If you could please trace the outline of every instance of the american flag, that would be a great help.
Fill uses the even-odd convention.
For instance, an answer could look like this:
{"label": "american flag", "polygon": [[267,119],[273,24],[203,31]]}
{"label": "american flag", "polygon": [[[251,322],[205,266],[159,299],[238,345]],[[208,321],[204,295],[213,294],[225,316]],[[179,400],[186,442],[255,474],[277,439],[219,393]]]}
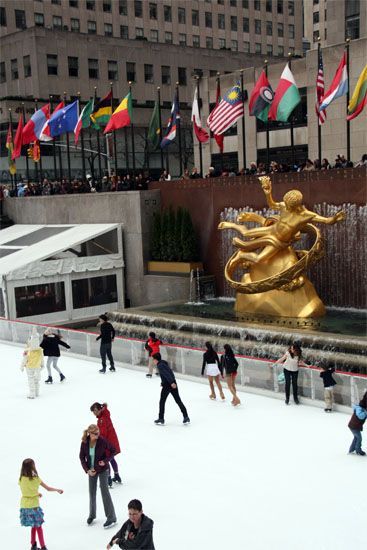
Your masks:
{"label": "american flag", "polygon": [[319,48],[318,57],[318,70],[316,82],[316,95],[315,110],[320,124],[324,123],[326,119],[326,110],[319,111],[319,108],[321,104],[325,89],[324,86],[324,76],[322,56],[321,48]]}
{"label": "american flag", "polygon": [[211,129],[214,134],[221,135],[232,126],[243,116],[243,103],[241,90],[239,82],[228,91],[217,106],[213,110],[210,114],[207,120],[208,127]]}

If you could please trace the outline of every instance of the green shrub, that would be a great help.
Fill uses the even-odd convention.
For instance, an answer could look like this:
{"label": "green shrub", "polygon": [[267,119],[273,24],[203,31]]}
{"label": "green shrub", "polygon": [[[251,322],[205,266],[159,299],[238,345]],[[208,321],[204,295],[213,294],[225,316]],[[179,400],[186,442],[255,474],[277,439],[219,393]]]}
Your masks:
{"label": "green shrub", "polygon": [[161,259],[161,219],[162,217],[160,212],[155,212],[153,215],[153,222],[151,240],[151,259],[156,261],[160,261]]}
{"label": "green shrub", "polygon": [[182,261],[184,262],[197,261],[199,257],[198,248],[198,242],[189,211],[180,207],[176,213],[171,206],[169,209],[153,215],[153,221],[150,254],[152,260],[159,261]]}

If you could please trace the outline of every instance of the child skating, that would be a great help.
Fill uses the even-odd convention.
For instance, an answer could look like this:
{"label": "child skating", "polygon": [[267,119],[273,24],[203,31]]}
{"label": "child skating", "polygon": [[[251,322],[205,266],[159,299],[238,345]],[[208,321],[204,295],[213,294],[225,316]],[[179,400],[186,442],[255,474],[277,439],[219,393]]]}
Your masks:
{"label": "child skating", "polygon": [[57,365],[60,355],[60,345],[70,350],[70,347],[67,343],[62,341],[62,339],[59,335],[54,333],[51,328],[47,328],[44,334],[43,339],[40,345],[43,350],[44,357],[47,357],[47,362],[46,366],[48,373],[48,377],[45,383],[52,384],[53,380],[51,370],[51,365],[59,373],[60,377],[60,382],[64,382],[62,381],[65,380],[65,376]]}
{"label": "child skating", "polygon": [[367,416],[367,393],[366,391],[363,397],[359,404],[353,406],[353,414],[348,424],[348,426],[352,433],[354,437],[351,445],[349,449],[349,454],[355,453],[358,455],[364,456],[367,454],[361,449],[362,443],[362,436],[363,426],[366,420]]}
{"label": "child skating", "polygon": [[35,327],[33,327],[32,333],[27,343],[25,351],[23,353],[23,358],[21,366],[21,371],[26,370],[28,381],[29,391],[28,398],[33,399],[39,396],[39,390],[40,374],[41,370],[44,366],[43,357],[43,351],[39,344],[39,336]]}
{"label": "child skating", "polygon": [[[152,378],[154,364],[153,355],[160,352],[160,346],[164,344],[160,339],[156,338],[156,334],[153,332],[149,332],[149,338],[145,344],[145,348],[148,352],[149,355],[148,360],[148,372],[145,377]],[[157,370],[156,372],[157,376],[159,374]]]}
{"label": "child skating", "polygon": [[40,478],[36,469],[33,459],[28,458],[23,461],[21,469],[19,481],[18,483],[20,487],[22,495],[20,506],[20,521],[22,526],[31,527],[31,550],[37,550],[37,546],[36,537],[37,537],[42,550],[47,550],[44,539],[42,524],[44,523],[44,514],[42,509],[39,505],[39,499],[42,495],[39,491],[40,486],[48,491],[57,492],[62,495],[63,490],[51,487],[45,484]]}
{"label": "child skating", "polygon": [[332,412],[333,400],[333,389],[336,383],[332,375],[335,371],[334,367],[323,366],[322,369],[323,369],[320,373],[320,377],[322,378],[324,386],[324,393],[325,405],[324,412]]}

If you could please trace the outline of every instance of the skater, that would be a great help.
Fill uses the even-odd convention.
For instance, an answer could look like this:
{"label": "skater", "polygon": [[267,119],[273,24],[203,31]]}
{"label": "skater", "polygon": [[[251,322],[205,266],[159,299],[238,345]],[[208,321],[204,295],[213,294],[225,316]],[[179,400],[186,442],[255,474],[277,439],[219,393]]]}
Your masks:
{"label": "skater", "polygon": [[109,528],[117,521],[113,503],[108,486],[108,482],[109,468],[108,463],[115,454],[115,448],[105,439],[101,437],[97,426],[92,423],[83,433],[79,456],[81,464],[84,470],[88,474],[89,488],[89,515],[86,524],[91,525],[96,517],[96,503],[97,481],[99,480],[102,499],[106,517],[106,521],[103,525],[104,528]]}
{"label": "skater", "polygon": [[44,514],[42,509],[39,505],[39,499],[42,495],[39,492],[39,485],[48,491],[57,492],[62,495],[64,490],[51,487],[45,484],[39,477],[33,459],[28,458],[23,461],[18,484],[19,484],[22,495],[20,507],[20,521],[22,526],[31,527],[31,550],[37,550],[36,536],[37,534],[41,550],[47,550],[44,539],[42,525],[44,522]]}
{"label": "skater", "polygon": [[214,385],[214,380],[219,390],[221,399],[224,400],[225,398],[220,380],[220,374],[223,378],[222,368],[218,356],[216,352],[213,348],[210,342],[206,342],[205,345],[207,349],[203,355],[203,359],[201,375],[203,376],[206,368],[206,373],[208,377],[211,393],[208,397],[215,401],[216,397]]}
{"label": "skater", "polygon": [[332,375],[335,371],[335,367],[329,367],[325,365],[326,366],[322,366],[322,370],[323,369],[320,373],[320,377],[323,379],[324,389],[325,408],[324,409],[325,412],[332,412],[333,398],[333,390],[336,383]]}
{"label": "skater", "polygon": [[21,366],[21,371],[26,370],[28,379],[29,393],[28,398],[33,399],[39,396],[40,371],[44,367],[43,356],[43,351],[39,344],[39,336],[35,327],[33,327],[31,336],[28,340],[26,349],[23,353],[23,358]]}
{"label": "skater", "polygon": [[181,400],[178,390],[176,380],[173,372],[166,361],[162,360],[160,353],[153,354],[153,359],[161,377],[161,385],[162,387],[159,405],[159,414],[158,419],[153,422],[163,425],[165,423],[164,419],[165,403],[170,392],[180,409],[183,415],[183,423],[186,424],[190,423],[190,419],[187,412],[186,408]]}
{"label": "skater", "polygon": [[[149,332],[149,338],[145,344],[145,349],[149,352],[148,363],[148,372],[145,377],[152,378],[154,363],[153,359],[153,355],[160,352],[160,346],[164,344],[160,339],[156,338],[156,334],[153,332]],[[160,375],[159,374],[156,370],[156,375]]]}
{"label": "skater", "polygon": [[[107,403],[101,404],[96,402],[91,405],[90,409],[97,418],[97,425],[99,429],[101,437],[102,437],[112,444],[115,449],[115,455],[121,453],[120,448],[119,441],[110,416],[110,411],[108,410]],[[121,479],[119,475],[117,462],[114,455],[110,460],[110,465],[112,466],[114,473],[114,477],[113,480],[109,472],[108,483],[109,487],[112,487],[113,482],[121,483]]]}
{"label": "skater", "polygon": [[96,339],[97,342],[101,338],[100,353],[102,361],[102,369],[98,372],[102,373],[106,373],[106,354],[108,358],[110,363],[109,371],[115,372],[114,360],[112,354],[112,343],[115,337],[115,331],[111,323],[109,323],[106,315],[103,314],[98,317],[101,321],[100,328],[100,335]]}
{"label": "skater", "polygon": [[298,392],[298,376],[299,366],[307,367],[308,365],[303,362],[302,357],[302,352],[301,348],[298,344],[294,344],[290,346],[290,347],[282,357],[277,360],[274,364],[278,364],[283,363],[284,372],[285,380],[285,391],[286,397],[285,402],[287,406],[289,404],[290,390],[290,386],[292,381],[293,395],[295,404],[299,405]]}
{"label": "skater", "polygon": [[112,538],[107,546],[107,550],[110,550],[115,543],[120,549],[147,550],[155,550],[153,539],[153,528],[154,522],[147,516],[143,513],[142,504],[139,500],[135,499],[129,502],[128,507],[128,511],[129,519],[123,524],[121,528]]}
{"label": "skater", "polygon": [[237,395],[235,384],[236,376],[237,376],[238,362],[235,357],[232,349],[230,345],[226,344],[224,346],[224,353],[221,358],[221,367],[225,369],[226,376],[228,387],[233,396],[232,405],[236,406],[241,404],[241,402]]}
{"label": "skater", "polygon": [[359,455],[364,456],[367,454],[361,449],[362,443],[362,436],[363,426],[366,420],[367,416],[367,393],[366,391],[359,404],[353,406],[353,414],[348,424],[348,426],[352,433],[354,437],[351,445],[349,449],[349,454],[355,453]]}
{"label": "skater", "polygon": [[48,373],[48,377],[45,383],[49,384],[53,383],[51,372],[51,365],[59,373],[60,377],[60,382],[65,381],[65,377],[57,365],[60,355],[60,351],[59,347],[60,345],[70,350],[70,347],[67,343],[63,342],[61,337],[57,334],[53,333],[52,328],[48,327],[45,332],[40,346],[43,350],[43,354],[47,357],[47,361],[46,366]]}

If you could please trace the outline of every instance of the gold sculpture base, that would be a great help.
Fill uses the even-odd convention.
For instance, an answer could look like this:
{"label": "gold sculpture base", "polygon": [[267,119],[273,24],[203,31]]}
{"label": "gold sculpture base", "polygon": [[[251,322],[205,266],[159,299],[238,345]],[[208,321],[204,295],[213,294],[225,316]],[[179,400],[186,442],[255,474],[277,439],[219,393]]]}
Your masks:
{"label": "gold sculpture base", "polygon": [[[237,292],[236,296],[235,311],[240,314],[251,314],[265,316],[287,317],[298,318],[313,318],[325,316],[325,307],[317,294],[313,285],[305,275],[302,275],[302,283],[295,284],[293,289],[285,290],[275,289],[260,293],[248,294]],[[272,263],[261,263],[251,266],[250,272],[243,276],[241,282],[246,284],[268,278],[275,274],[285,270],[297,262],[297,256],[290,247],[286,249],[278,252]],[[288,288],[293,288],[291,283]]]}

